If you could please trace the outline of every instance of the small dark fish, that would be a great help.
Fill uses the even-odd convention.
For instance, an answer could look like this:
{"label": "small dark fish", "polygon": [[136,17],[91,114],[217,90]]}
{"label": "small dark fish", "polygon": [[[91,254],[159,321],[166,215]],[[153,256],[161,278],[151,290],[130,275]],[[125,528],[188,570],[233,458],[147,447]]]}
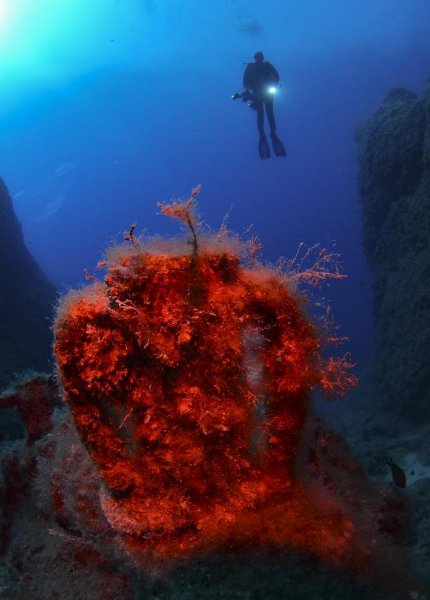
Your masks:
{"label": "small dark fish", "polygon": [[391,469],[392,477],[393,481],[395,485],[401,488],[406,488],[406,476],[403,470],[397,465],[393,461],[390,457],[387,462]]}

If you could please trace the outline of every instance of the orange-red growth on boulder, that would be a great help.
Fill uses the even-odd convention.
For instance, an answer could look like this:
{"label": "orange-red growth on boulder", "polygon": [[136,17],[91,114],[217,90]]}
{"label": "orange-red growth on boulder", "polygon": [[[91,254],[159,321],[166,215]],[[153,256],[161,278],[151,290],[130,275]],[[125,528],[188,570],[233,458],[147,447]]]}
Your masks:
{"label": "orange-red growth on boulder", "polygon": [[31,445],[36,440],[40,438],[53,428],[52,417],[55,408],[61,406],[61,401],[59,397],[58,390],[53,377],[43,374],[31,373],[26,377],[25,375],[9,389],[0,394],[0,407],[8,407],[14,409],[21,417],[25,425],[27,433],[27,444]]}
{"label": "orange-red growth on boulder", "polygon": [[324,363],[320,355],[321,339],[304,312],[301,300],[286,276],[260,265],[244,266],[241,261],[242,248],[237,240],[223,236],[197,237],[191,197],[191,202],[166,206],[162,211],[187,223],[193,234],[191,242],[153,241],[144,246],[134,236],[134,226],[127,238],[131,244],[111,250],[106,261],[107,277],[67,296],[60,305],[55,327],[55,351],[66,398],[78,430],[106,486],[99,499],[103,512],[128,552],[170,557],[185,555],[194,550],[269,544],[298,547],[338,562],[353,562],[366,554],[356,536],[354,523],[334,505],[326,512],[314,506],[294,473],[307,411],[309,391],[319,384],[328,391],[341,393],[355,381],[348,373],[350,365],[344,360]]}

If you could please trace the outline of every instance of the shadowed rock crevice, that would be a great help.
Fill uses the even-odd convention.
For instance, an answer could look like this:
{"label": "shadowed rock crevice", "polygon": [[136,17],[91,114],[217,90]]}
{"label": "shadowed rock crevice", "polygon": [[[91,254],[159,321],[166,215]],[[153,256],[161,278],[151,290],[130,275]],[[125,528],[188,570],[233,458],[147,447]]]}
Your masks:
{"label": "shadowed rock crevice", "polygon": [[50,327],[53,309],[56,298],[56,290],[36,262],[24,243],[21,227],[15,214],[10,196],[4,183],[0,178],[0,389],[8,385],[14,374],[27,369],[46,370],[50,368],[52,339]]}

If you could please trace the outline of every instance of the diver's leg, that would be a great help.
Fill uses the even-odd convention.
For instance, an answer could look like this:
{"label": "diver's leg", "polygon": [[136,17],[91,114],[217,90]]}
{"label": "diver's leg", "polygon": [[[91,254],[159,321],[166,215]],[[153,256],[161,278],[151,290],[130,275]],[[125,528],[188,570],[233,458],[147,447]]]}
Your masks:
{"label": "diver's leg", "polygon": [[276,125],[274,116],[273,105],[273,101],[272,97],[265,100],[266,111],[270,128],[270,132],[271,136],[276,136]]}
{"label": "diver's leg", "polygon": [[281,141],[278,137],[276,131],[276,126],[273,109],[273,99],[269,98],[271,99],[266,100],[265,103],[267,115],[270,127],[270,133],[272,145],[275,155],[279,157],[286,157],[286,151],[284,146]]}
{"label": "diver's leg", "polygon": [[270,158],[270,150],[264,130],[264,102],[261,100],[254,100],[254,108],[257,113],[257,125],[259,134],[259,138],[258,149],[260,158],[264,160]]}
{"label": "diver's leg", "polygon": [[257,123],[258,131],[260,135],[264,135],[264,109],[263,102],[259,100],[255,100],[254,103],[254,107],[257,113]]}

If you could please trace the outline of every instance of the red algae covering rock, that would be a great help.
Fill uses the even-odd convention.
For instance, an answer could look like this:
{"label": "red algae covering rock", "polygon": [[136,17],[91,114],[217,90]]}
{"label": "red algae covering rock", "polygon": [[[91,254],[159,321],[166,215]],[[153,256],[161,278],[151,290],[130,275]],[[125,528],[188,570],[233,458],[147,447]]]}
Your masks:
{"label": "red algae covering rock", "polygon": [[0,394],[0,408],[8,407],[14,409],[21,417],[25,425],[27,433],[27,442],[29,445],[52,429],[52,415],[55,408],[60,406],[62,403],[58,395],[58,391],[53,377],[45,374],[31,373],[24,377],[19,381],[17,381],[13,387]]}
{"label": "red algae covering rock", "polygon": [[[260,246],[255,238],[244,244],[224,232],[203,237],[192,209],[197,190],[187,202],[164,206],[161,211],[184,222],[192,233],[188,241],[150,240],[144,244],[134,236],[135,224],[124,237],[129,243],[109,251],[105,264],[108,274],[103,282],[86,272],[92,284],[63,298],[55,326],[55,348],[66,405],[52,414],[58,403],[52,378],[30,380],[3,399],[21,413],[28,430],[27,440],[4,445],[0,450],[0,595],[5,589],[11,598],[142,598],[160,574],[160,582],[168,583],[168,571],[191,569],[184,577],[185,595],[203,596],[211,580],[216,598],[222,571],[217,571],[217,557],[226,558],[228,570],[249,559],[244,573],[261,581],[261,570],[253,567],[260,559],[265,563],[268,591],[294,589],[294,581],[313,580],[316,593],[328,567],[337,578],[336,597],[352,597],[342,582],[344,564],[366,575],[365,580],[404,598],[408,583],[401,545],[407,523],[406,505],[400,492],[370,483],[342,438],[313,414],[309,406],[309,393],[318,386],[324,395],[341,394],[356,383],[348,356],[321,358],[325,344],[340,341],[307,315],[306,299],[297,292],[297,281],[314,284],[330,277],[343,277],[333,264],[333,255],[319,248],[308,268],[298,255],[282,270],[265,268],[254,260]],[[202,558],[202,581],[194,586],[193,564]],[[280,564],[272,571],[274,554],[294,559]],[[236,597],[240,579],[232,579],[229,596]],[[296,571],[293,561],[304,562],[308,564]]]}
{"label": "red algae covering rock", "polygon": [[42,600],[49,599],[74,600],[86,598],[97,600],[131,599],[135,597],[129,577],[115,547],[111,530],[102,513],[99,500],[100,478],[77,434],[69,411],[64,410],[57,415],[52,431],[30,444],[18,441],[0,450],[0,597],[7,599],[23,599]]}
{"label": "red algae covering rock", "polygon": [[198,550],[266,545],[298,547],[342,564],[366,559],[361,544],[355,541],[355,524],[340,511],[324,512],[313,505],[296,473],[296,460],[308,410],[309,391],[319,385],[329,393],[342,393],[355,382],[346,359],[323,361],[320,355],[321,338],[305,314],[292,280],[276,270],[256,265],[251,251],[252,266],[242,264],[238,241],[218,236],[197,239],[197,221],[192,207],[198,188],[188,202],[164,206],[161,211],[186,223],[193,237],[186,245],[163,241],[142,246],[131,229],[126,238],[132,245],[111,250],[106,263],[107,277],[62,300],[55,326],[55,352],[66,398],[80,435],[104,483],[100,496],[103,512],[124,547],[135,557],[173,558]]}

